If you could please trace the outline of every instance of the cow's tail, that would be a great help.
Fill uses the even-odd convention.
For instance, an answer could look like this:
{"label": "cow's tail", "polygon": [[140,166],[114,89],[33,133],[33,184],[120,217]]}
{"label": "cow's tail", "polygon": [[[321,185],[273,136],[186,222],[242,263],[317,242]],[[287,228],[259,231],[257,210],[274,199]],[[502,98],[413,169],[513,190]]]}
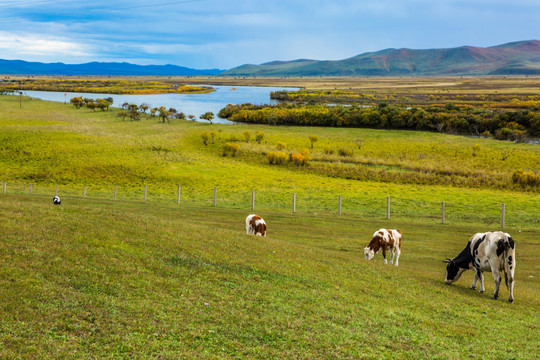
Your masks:
{"label": "cow's tail", "polygon": [[503,252],[504,254],[503,259],[504,263],[505,283],[507,289],[509,288],[508,277],[509,273],[513,278],[513,271],[515,268],[515,243],[513,239],[508,235],[507,238],[503,240]]}

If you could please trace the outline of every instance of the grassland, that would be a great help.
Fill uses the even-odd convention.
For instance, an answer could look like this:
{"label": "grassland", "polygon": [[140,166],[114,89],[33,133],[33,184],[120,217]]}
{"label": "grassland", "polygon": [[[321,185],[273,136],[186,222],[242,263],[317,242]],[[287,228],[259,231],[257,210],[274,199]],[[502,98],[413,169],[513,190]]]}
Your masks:
{"label": "grassland", "polygon": [[[1,296],[0,357],[8,359],[89,358],[259,358],[430,359],[467,358],[481,355],[485,359],[532,359],[537,352],[540,296],[537,259],[540,253],[538,228],[518,233],[516,229],[509,229],[517,242],[518,255],[514,304],[505,303],[507,292],[503,287],[500,301],[488,300],[494,284],[486,274],[486,294],[467,289],[473,278],[470,271],[454,286],[444,285],[444,264],[439,260],[458,254],[470,234],[477,230],[478,226],[442,226],[406,221],[384,221],[348,216],[303,216],[267,211],[264,215],[271,228],[266,239],[244,235],[243,222],[246,211],[222,208],[181,206],[72,199],[55,208],[48,197],[0,195]],[[372,263],[362,259],[361,253],[374,229],[387,226],[399,228],[406,234],[399,268],[383,264],[380,255]]]}
{"label": "grassland", "polygon": [[[356,129],[338,129],[207,124],[177,120],[164,124],[153,118],[124,123],[112,112],[99,112],[25,98],[20,109],[18,97],[0,96],[0,166],[8,194],[0,194],[0,286],[0,358],[261,358],[361,358],[436,359],[481,357],[492,359],[530,359],[538,352],[540,292],[537,259],[540,254],[540,193],[534,188],[508,188],[495,184],[412,182],[372,177],[360,180],[294,165],[270,166],[265,155],[284,142],[286,152],[309,148],[312,163],[330,162],[406,173],[425,173],[427,168],[470,171],[462,179],[488,177],[508,180],[516,169],[536,169],[540,155],[536,145],[428,133]],[[470,271],[456,285],[444,286],[444,265],[440,260],[458,253],[473,232],[500,229],[500,203],[507,204],[506,228],[517,242],[516,301],[511,305],[504,301],[508,291],[501,289],[501,301],[488,300],[494,284],[487,273],[485,295],[468,289],[473,275]],[[380,227],[400,228],[405,235],[400,267],[383,266],[380,255],[371,263],[360,256],[372,233]],[[270,223],[267,239],[245,236],[243,222],[250,209],[251,190],[256,190],[256,211]],[[336,150],[346,147],[355,149],[348,162],[324,151],[326,147]],[[242,147],[236,157],[223,156],[223,143],[236,142]],[[262,143],[245,142],[245,131],[265,133]],[[54,208],[51,199],[57,184],[64,204]],[[214,144],[203,145],[201,134],[215,132]],[[440,225],[440,201],[446,201],[446,225]],[[386,196],[392,196],[392,217],[386,221]],[[297,214],[291,214],[291,193],[297,193]],[[343,196],[343,216],[337,217],[337,195]],[[212,207],[213,187],[218,187],[218,206]],[[182,186],[181,204],[176,204],[177,184]],[[142,202],[144,184],[148,186],[148,202]],[[319,136],[312,150],[308,135]],[[119,186],[117,201],[112,200],[114,184]],[[82,198],[82,186],[87,185],[87,198]]]}

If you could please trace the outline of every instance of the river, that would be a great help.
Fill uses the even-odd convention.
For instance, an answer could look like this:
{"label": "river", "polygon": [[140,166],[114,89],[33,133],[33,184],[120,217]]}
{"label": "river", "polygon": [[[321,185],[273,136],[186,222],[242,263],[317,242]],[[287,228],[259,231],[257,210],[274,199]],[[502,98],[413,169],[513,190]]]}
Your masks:
{"label": "river", "polygon": [[191,114],[196,116],[198,120],[200,115],[206,112],[212,112],[215,116],[213,122],[218,123],[231,124],[229,120],[218,118],[217,113],[228,104],[235,104],[250,103],[259,105],[262,104],[275,104],[278,102],[270,99],[270,92],[285,90],[296,90],[296,88],[272,87],[234,86],[212,86],[216,90],[212,93],[200,94],[165,94],[143,95],[123,95],[113,94],[58,92],[36,91],[23,91],[23,95],[48,101],[65,102],[69,103],[70,99],[78,96],[95,99],[112,97],[113,101],[113,107],[119,107],[124,103],[134,104],[139,105],[146,102],[151,108],[163,106],[170,108],[174,108],[180,112],[184,112],[186,116]]}

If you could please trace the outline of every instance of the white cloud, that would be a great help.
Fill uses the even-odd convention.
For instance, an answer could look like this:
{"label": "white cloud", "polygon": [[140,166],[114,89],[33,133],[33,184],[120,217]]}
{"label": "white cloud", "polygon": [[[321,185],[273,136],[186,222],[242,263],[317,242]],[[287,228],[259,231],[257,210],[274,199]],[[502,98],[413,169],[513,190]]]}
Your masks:
{"label": "white cloud", "polygon": [[4,31],[0,31],[0,54],[4,54],[0,57],[14,59],[23,57],[27,58],[35,56],[38,57],[48,57],[60,59],[68,57],[92,57],[92,52],[86,45],[78,43],[62,38],[46,36],[40,34],[22,33],[13,33]]}

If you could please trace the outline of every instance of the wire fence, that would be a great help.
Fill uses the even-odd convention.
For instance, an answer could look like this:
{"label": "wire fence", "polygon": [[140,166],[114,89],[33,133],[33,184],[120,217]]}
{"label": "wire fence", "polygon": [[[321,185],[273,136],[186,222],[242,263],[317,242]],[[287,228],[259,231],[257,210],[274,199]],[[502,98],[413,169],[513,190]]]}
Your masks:
{"label": "wire fence", "polygon": [[540,208],[536,211],[526,208],[520,208],[520,204],[499,203],[492,199],[487,199],[480,204],[476,202],[465,203],[445,200],[419,200],[397,196],[375,197],[367,195],[357,196],[345,196],[332,193],[272,191],[255,190],[247,191],[233,191],[226,189],[210,188],[204,191],[180,186],[166,188],[159,186],[146,185],[142,186],[123,186],[115,185],[105,190],[103,186],[28,184],[2,182],[2,194],[11,194],[50,197],[58,196],[64,201],[77,198],[112,201],[118,201],[177,204],[179,206],[205,206],[241,209],[254,212],[267,210],[280,211],[296,214],[332,214],[336,216],[349,215],[380,220],[411,220],[442,224],[479,223],[502,229],[509,226],[516,226],[540,224]]}

